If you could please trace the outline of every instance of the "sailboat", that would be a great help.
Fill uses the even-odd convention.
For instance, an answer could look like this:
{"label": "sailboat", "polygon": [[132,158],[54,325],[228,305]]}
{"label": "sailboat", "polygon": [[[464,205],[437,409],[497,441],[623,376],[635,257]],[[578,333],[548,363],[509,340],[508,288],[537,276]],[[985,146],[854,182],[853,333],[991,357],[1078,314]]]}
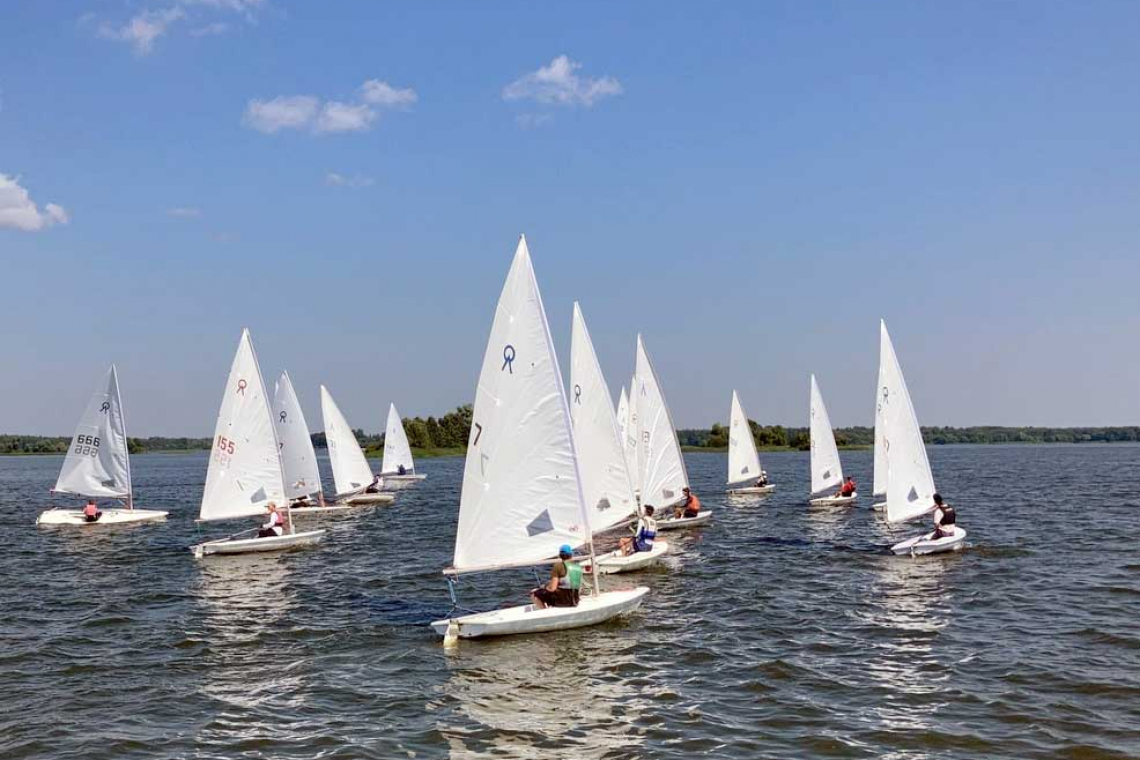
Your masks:
{"label": "sailboat", "polygon": [[376,480],[353,431],[325,386],[320,385],[321,405],[329,457],[333,474],[337,500],[349,505],[356,506],[390,503],[394,500],[394,495],[367,491]]}
{"label": "sailboat", "polygon": [[[639,333],[637,340],[635,377],[637,384],[636,399],[640,448],[640,497],[642,505],[651,504],[663,513],[684,498],[683,489],[689,488],[689,479],[671,415],[655,370]],[[664,531],[700,525],[711,521],[712,511],[702,510],[697,516],[657,520],[658,531]]]}
{"label": "sailboat", "polygon": [[[295,390],[287,371],[282,373],[276,384],[272,408],[280,455],[285,492],[290,504],[291,516],[337,513],[349,511],[350,506],[325,504],[320,476],[315,452],[307,425]],[[316,496],[316,504],[310,499]]]}
{"label": "sailboat", "polygon": [[[886,494],[886,517],[889,523],[899,523],[914,519],[934,511],[933,497],[936,491],[923,437],[904,377],[884,322],[880,321],[882,350],[879,392],[884,431],[884,449],[888,471]],[[929,533],[910,538],[894,545],[891,549],[895,554],[922,555],[962,549],[967,534],[963,528],[954,524],[951,535],[934,540]]]}
{"label": "sailboat", "polygon": [[[388,413],[381,470],[381,474],[386,485],[393,486],[407,485],[425,479],[425,475],[416,473],[414,461],[401,417],[392,402]],[[404,473],[400,472],[402,466]]]}
{"label": "sailboat", "polygon": [[[453,566],[445,570],[455,600],[454,578],[460,574],[549,564],[562,543],[594,551],[589,511],[586,506],[577,448],[562,378],[525,238],[521,238],[500,296],[478,380],[461,494]],[[540,608],[527,604],[433,621],[432,628],[445,636],[445,644],[456,639],[560,630],[597,624],[635,610],[649,591],[646,587],[600,592],[597,572],[593,572],[592,594],[583,594],[578,606]]]}
{"label": "sailboat", "polygon": [[[733,390],[730,414],[727,493],[737,495],[764,495],[775,491],[775,485],[771,484],[759,486],[753,484],[764,472],[760,463],[758,453],[749,423],[735,390]],[[730,487],[738,483],[750,484],[737,488]]]}
{"label": "sailboat", "polygon": [[44,511],[37,517],[37,525],[102,525],[147,522],[165,520],[168,511],[134,509],[126,428],[115,366],[112,365],[90,400],[77,427],[52,493],[72,494],[93,499],[114,499],[123,503],[125,508],[104,509],[96,522],[87,522],[82,510],[55,508]]}
{"label": "sailboat", "polygon": [[[610,395],[579,304],[574,302],[571,341],[571,391],[569,406],[579,458],[584,497],[594,535],[626,524],[638,511],[617,418],[610,401]],[[623,555],[620,550],[597,557],[598,572],[610,574],[638,570],[658,562],[670,549],[665,541],[654,541],[652,551]]]}
{"label": "sailboat", "polygon": [[[811,378],[810,427],[811,494],[816,494],[827,489],[835,488],[843,482],[842,468],[832,426],[819,387],[813,374]],[[838,506],[851,504],[857,499],[857,493],[847,497],[834,495],[815,498],[810,500],[810,504],[816,506]]]}
{"label": "sailboat", "polygon": [[[286,489],[282,474],[282,460],[269,401],[248,329],[244,329],[230,370],[217,420],[200,511],[200,521],[214,521],[267,515],[270,502],[287,509]],[[293,521],[287,518],[283,536],[248,537],[255,529],[190,547],[197,559],[209,555],[274,551],[318,543],[324,535],[324,530],[296,532]]]}
{"label": "sailboat", "polygon": [[882,402],[882,390],[884,386],[884,374],[888,351],[893,352],[884,324],[881,320],[879,364],[874,424],[872,510],[883,511],[886,507],[886,497],[888,474],[885,441],[885,427],[883,417],[884,406]]}
{"label": "sailboat", "polygon": [[635,496],[640,504],[641,470],[641,451],[636,398],[636,376],[631,374],[631,382],[628,388],[627,409],[627,415],[624,436],[624,444],[627,462],[633,483]]}

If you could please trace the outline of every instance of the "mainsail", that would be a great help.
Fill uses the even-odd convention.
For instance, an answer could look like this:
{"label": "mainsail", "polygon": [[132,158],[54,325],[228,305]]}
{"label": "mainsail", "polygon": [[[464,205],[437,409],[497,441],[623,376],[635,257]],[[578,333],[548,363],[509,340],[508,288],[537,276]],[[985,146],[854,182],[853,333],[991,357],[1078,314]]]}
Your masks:
{"label": "mainsail", "polygon": [[276,383],[273,404],[273,413],[279,447],[286,495],[290,500],[322,492],[322,487],[316,457],[307,425],[294,388],[287,372],[283,372]]}
{"label": "mainsail", "polygon": [[354,433],[327,389],[321,385],[321,405],[330,462],[333,473],[336,496],[340,498],[362,492],[373,483],[374,476]]}
{"label": "mainsail", "polygon": [[596,532],[600,532],[626,520],[636,512],[636,502],[618,422],[597,356],[579,305],[574,302],[571,341],[570,397],[569,404],[578,450],[585,502],[590,514],[591,527]]}
{"label": "mainsail", "polygon": [[884,434],[884,448],[889,475],[886,488],[887,502],[886,515],[889,522],[899,522],[912,519],[932,510],[935,487],[923,437],[903,375],[885,326],[885,322],[881,322],[881,342],[884,349],[882,377],[880,391],[880,402],[883,406]]}
{"label": "mainsail", "polygon": [[643,505],[650,504],[658,508],[670,506],[683,498],[682,489],[688,487],[689,480],[673,422],[655,371],[639,334],[637,338],[636,379],[638,383],[636,397],[641,463],[640,498]]}
{"label": "mainsail", "polygon": [[534,563],[556,555],[561,544],[579,546],[590,541],[591,530],[582,488],[569,409],[552,340],[525,238],[521,237],[498,303],[478,381],[462,488],[453,567],[458,571]]}
{"label": "mainsail", "polygon": [[116,368],[112,365],[89,401],[72,439],[59,476],[54,491],[96,498],[131,499],[131,479],[125,423],[118,384]]}
{"label": "mainsail", "polygon": [[383,475],[395,474],[399,472],[399,468],[403,464],[407,474],[414,474],[415,468],[410,446],[403,426],[402,419],[396,408],[392,402],[388,413],[381,469]]}
{"label": "mainsail", "polygon": [[267,502],[274,501],[283,505],[285,493],[278,444],[266,391],[248,330],[244,329],[230,370],[217,420],[199,518],[207,521],[265,514]]}
{"label": "mainsail", "polygon": [[727,481],[729,485],[758,478],[761,472],[761,467],[755,443],[749,423],[735,390],[732,395],[730,418],[728,462],[728,474]]}
{"label": "mainsail", "polygon": [[828,488],[838,486],[843,480],[843,473],[831,423],[814,374],[811,377],[810,432],[811,492],[816,493]]}

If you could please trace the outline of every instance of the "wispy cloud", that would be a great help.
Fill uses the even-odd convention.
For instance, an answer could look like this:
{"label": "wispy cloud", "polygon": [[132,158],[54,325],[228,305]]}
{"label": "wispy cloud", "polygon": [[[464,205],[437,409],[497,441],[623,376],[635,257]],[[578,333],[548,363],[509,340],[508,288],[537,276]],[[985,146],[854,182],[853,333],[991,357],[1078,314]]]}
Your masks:
{"label": "wispy cloud", "polygon": [[102,37],[127,43],[131,45],[138,56],[145,56],[153,52],[155,41],[166,33],[173,24],[185,18],[187,14],[178,6],[156,11],[144,10],[119,27],[106,23],[101,24],[97,33]]}
{"label": "wispy cloud", "polygon": [[184,218],[198,218],[202,216],[202,211],[196,207],[175,207],[168,209],[168,215],[173,217]]}
{"label": "wispy cloud", "polygon": [[366,82],[359,90],[362,102],[324,101],[313,95],[279,96],[270,100],[253,99],[248,102],[241,122],[248,127],[267,134],[289,129],[309,131],[315,134],[328,134],[366,131],[372,128],[384,109],[405,109],[418,99],[413,89],[397,89],[380,80],[373,79]]}
{"label": "wispy cloud", "polygon": [[623,90],[619,81],[611,76],[595,78],[581,76],[575,72],[583,68],[581,64],[570,59],[564,54],[553,59],[550,64],[524,75],[505,87],[502,92],[503,99],[507,101],[529,100],[548,105],[591,107],[601,99],[621,94]]}
{"label": "wispy cloud", "polygon": [[223,22],[216,22],[194,28],[189,31],[190,35],[195,37],[214,36],[224,34],[230,30],[230,24]]}
{"label": "wispy cloud", "polygon": [[324,181],[326,185],[352,188],[354,189],[372,186],[375,180],[371,177],[358,174],[350,176],[331,171],[326,173]]}
{"label": "wispy cloud", "polygon": [[46,204],[42,212],[31,198],[27,190],[19,184],[19,178],[0,173],[0,228],[7,228],[30,232],[40,231],[55,224],[68,224],[69,216],[64,208],[54,203]]}

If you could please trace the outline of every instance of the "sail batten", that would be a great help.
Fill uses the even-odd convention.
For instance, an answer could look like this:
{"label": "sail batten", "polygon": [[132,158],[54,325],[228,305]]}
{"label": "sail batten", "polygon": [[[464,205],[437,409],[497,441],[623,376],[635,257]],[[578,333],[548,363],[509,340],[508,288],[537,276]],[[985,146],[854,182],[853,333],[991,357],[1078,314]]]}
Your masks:
{"label": "sail batten", "polygon": [[640,497],[642,505],[651,504],[658,508],[670,506],[683,498],[682,489],[689,487],[689,479],[671,415],[656,373],[640,335],[637,335],[636,378],[637,385],[636,402],[637,407],[641,474],[640,479]]}
{"label": "sail batten", "polygon": [[886,515],[889,522],[901,522],[919,517],[933,509],[934,481],[920,427],[904,377],[884,322],[881,322],[882,369],[879,393],[884,425],[884,451],[888,476],[886,486]]}
{"label": "sail batten", "polygon": [[124,415],[120,395],[116,368],[112,364],[104,380],[92,395],[76,429],[53,491],[95,498],[131,499],[131,485],[129,456]]}
{"label": "sail batten", "polygon": [[585,506],[569,407],[525,237],[521,238],[498,301],[478,381],[463,480],[453,566],[457,570],[542,561],[556,554],[560,545],[580,546],[590,540],[590,521]]}
{"label": "sail batten", "polygon": [[226,385],[216,424],[199,519],[207,521],[265,514],[267,502],[284,503],[285,494],[279,447],[266,390],[248,330],[243,330]]}
{"label": "sail batten", "polygon": [[728,464],[728,474],[727,481],[729,485],[759,478],[762,471],[758,453],[749,423],[738,396],[734,389],[732,396],[730,416]]}
{"label": "sail batten", "polygon": [[838,485],[843,481],[843,473],[838,451],[828,413],[814,374],[811,376],[810,431],[811,490],[813,494]]}
{"label": "sail batten", "polygon": [[573,312],[571,342],[571,390],[569,405],[580,462],[586,508],[590,511],[593,532],[600,532],[626,520],[637,511],[631,478],[627,465],[623,439],[605,380],[587,327],[579,305],[575,302]]}
{"label": "sail batten", "polygon": [[374,482],[374,476],[365,456],[353,431],[328,390],[323,384],[320,389],[322,413],[331,468],[333,473],[337,499],[362,492]]}

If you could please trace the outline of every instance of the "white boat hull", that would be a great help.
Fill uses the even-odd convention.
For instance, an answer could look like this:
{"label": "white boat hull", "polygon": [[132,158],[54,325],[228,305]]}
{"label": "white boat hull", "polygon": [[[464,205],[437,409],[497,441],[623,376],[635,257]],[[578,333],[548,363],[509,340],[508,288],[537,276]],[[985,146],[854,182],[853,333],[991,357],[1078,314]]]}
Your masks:
{"label": "white boat hull", "polygon": [[726,493],[730,495],[766,495],[774,492],[776,485],[770,484],[766,486],[758,487],[731,488],[726,490]]}
{"label": "white boat hull", "polygon": [[102,510],[101,518],[94,522],[86,522],[82,510],[54,509],[48,510],[40,514],[37,518],[36,525],[92,526],[113,525],[163,521],[167,518],[168,512],[164,511],[137,509],[114,508]]}
{"label": "white boat hull", "polygon": [[885,501],[879,501],[881,502],[876,502],[871,505],[871,510],[880,512],[885,511],[887,505]]}
{"label": "white boat hull", "polygon": [[964,547],[967,531],[955,525],[952,535],[933,540],[929,538],[932,534],[928,533],[905,540],[891,547],[892,552],[897,555],[905,555],[918,556],[959,550]]}
{"label": "white boat hull", "polygon": [[858,497],[857,493],[848,497],[836,496],[824,497],[813,499],[809,502],[811,506],[846,506],[854,503]]}
{"label": "white boat hull", "polygon": [[426,479],[426,475],[420,474],[410,474],[406,475],[382,475],[383,483],[384,490],[398,490],[409,486]]}
{"label": "white boat hull", "polygon": [[440,635],[446,635],[450,623],[455,620],[460,638],[472,638],[548,632],[595,625],[631,612],[639,606],[649,589],[645,586],[631,589],[605,592],[599,595],[583,596],[577,607],[549,607],[541,610],[530,604],[462,616],[458,618],[439,620],[431,623],[431,627]]}
{"label": "white boat hull", "polygon": [[[615,574],[639,571],[651,566],[658,564],[669,551],[669,544],[662,540],[655,540],[650,551],[646,552],[637,552],[627,555],[622,555],[620,549],[597,557],[598,573],[603,574]],[[583,570],[589,571],[590,565],[587,561],[583,566]]]}
{"label": "white boat hull", "polygon": [[351,506],[371,506],[391,503],[395,500],[395,496],[385,493],[359,494],[342,499],[336,503]]}
{"label": "white boat hull", "polygon": [[657,521],[657,527],[658,531],[666,531],[697,527],[706,524],[711,521],[712,513],[710,510],[701,510],[696,517],[687,517],[664,519]]}
{"label": "white boat hull", "polygon": [[288,511],[291,516],[320,516],[328,514],[343,514],[347,512],[353,511],[353,507],[347,504],[331,504],[324,507],[319,506],[299,507],[291,507]]}
{"label": "white boat hull", "polygon": [[318,543],[324,536],[326,530],[315,530],[272,537],[240,539],[223,539],[207,542],[190,547],[196,558],[201,558],[210,555],[226,555],[286,550]]}

